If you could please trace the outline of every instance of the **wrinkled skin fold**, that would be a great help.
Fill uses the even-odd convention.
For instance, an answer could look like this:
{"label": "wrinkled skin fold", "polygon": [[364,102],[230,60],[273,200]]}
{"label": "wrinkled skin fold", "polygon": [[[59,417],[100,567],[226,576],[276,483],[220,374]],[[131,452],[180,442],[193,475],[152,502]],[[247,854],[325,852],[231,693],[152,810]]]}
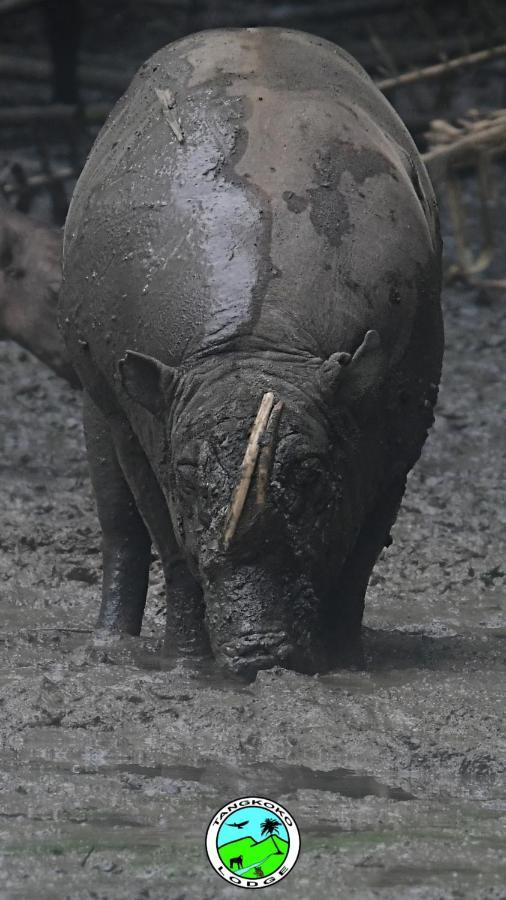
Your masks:
{"label": "wrinkled skin fold", "polygon": [[[141,629],[152,541],[159,551],[167,582],[167,653],[197,655],[211,652],[222,667],[245,676],[278,664],[312,673],[335,663],[358,638],[369,574],[389,535],[401,501],[407,474],[418,458],[433,417],[443,346],[440,301],[441,253],[436,206],[428,176],[401,121],[356,62],[334,45],[309,35],[280,29],[237,29],[198,33],[163,49],[143,66],[100,134],[75,190],[66,227],[60,317],[68,351],[85,389],[85,426],[91,472],[104,539],[104,582],[99,624],[136,635]],[[244,473],[257,413],[266,394],[273,394],[231,538],[225,539],[231,506]],[[167,110],[158,98],[169,90],[174,103]]]}

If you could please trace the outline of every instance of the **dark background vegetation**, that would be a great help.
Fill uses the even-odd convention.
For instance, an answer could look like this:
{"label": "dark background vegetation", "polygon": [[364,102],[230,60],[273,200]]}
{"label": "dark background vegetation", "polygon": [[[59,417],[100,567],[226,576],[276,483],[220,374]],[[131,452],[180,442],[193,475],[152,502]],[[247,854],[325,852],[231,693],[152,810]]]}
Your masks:
{"label": "dark background vegetation", "polygon": [[[62,175],[62,166],[71,170],[69,179],[50,185],[53,221],[63,224],[70,190],[105,115],[127,84],[138,66],[163,45],[199,29],[233,26],[274,26],[306,30],[336,42],[357,58],[376,81],[501,44],[506,40],[506,5],[500,0],[459,0],[297,0],[269,3],[257,0],[100,0],[0,0],[0,185],[42,173]],[[427,145],[425,134],[433,117],[454,119],[477,107],[481,113],[506,106],[505,58],[386,92],[423,151]],[[20,209],[47,217],[47,184],[36,195],[34,190],[10,194]],[[72,106],[74,111],[55,111],[54,103]]]}
{"label": "dark background vegetation", "polygon": [[[55,67],[53,98],[65,102],[89,99],[88,91],[75,75],[75,59],[78,52],[82,61],[106,64],[127,82],[134,69],[162,45],[197,30],[218,27],[253,26],[273,26],[306,30],[338,43],[356,57],[376,79],[502,43],[506,34],[506,8],[500,0],[353,0],[297,0],[269,3],[251,0],[135,0],[48,0],[31,3],[20,0],[5,0],[3,14],[0,2],[1,52],[40,58],[52,51]],[[432,93],[434,105],[445,105],[462,73],[444,78]],[[420,86],[411,90],[411,116],[415,125],[422,123],[426,90]],[[44,84],[38,84],[32,94],[33,101],[48,99]],[[16,102],[5,82],[0,97],[2,104]],[[474,81],[486,81],[488,70],[472,70]],[[115,93],[104,84],[100,94],[107,98]]]}

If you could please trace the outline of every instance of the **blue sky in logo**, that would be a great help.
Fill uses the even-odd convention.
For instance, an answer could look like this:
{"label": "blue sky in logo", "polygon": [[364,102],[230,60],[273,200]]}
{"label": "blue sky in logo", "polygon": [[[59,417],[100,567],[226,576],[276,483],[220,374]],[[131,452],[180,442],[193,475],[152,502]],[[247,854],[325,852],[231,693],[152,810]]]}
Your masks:
{"label": "blue sky in logo", "polygon": [[[217,837],[217,847],[243,837],[251,837],[258,841],[265,839],[268,835],[262,835],[261,830],[262,824],[266,818],[274,818],[279,824],[279,829],[273,833],[288,842],[289,838],[287,830],[282,821],[272,810],[259,807],[244,807],[233,811],[222,823],[219,829]],[[233,827],[234,823],[246,822],[248,823],[241,828]]]}

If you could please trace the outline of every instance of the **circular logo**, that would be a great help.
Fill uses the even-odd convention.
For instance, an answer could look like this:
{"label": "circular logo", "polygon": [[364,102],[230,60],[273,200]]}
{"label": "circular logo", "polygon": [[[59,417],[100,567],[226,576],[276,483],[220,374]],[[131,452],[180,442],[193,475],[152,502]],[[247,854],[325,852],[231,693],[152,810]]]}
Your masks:
{"label": "circular logo", "polygon": [[289,873],[296,863],[300,849],[300,835],[293,817],[284,807],[266,798],[248,797],[230,801],[216,813],[209,825],[206,836],[206,849],[209,860],[216,872],[230,884],[246,888],[263,888],[277,883]]}

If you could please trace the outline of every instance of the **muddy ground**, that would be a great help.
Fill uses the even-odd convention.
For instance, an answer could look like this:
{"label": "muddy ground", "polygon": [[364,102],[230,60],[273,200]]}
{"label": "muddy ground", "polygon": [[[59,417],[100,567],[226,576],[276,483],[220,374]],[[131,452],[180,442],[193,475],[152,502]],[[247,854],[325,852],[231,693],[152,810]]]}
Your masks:
{"label": "muddy ground", "polygon": [[[0,897],[15,900],[70,898],[185,900],[242,897],[211,870],[204,851],[204,834],[211,815],[229,799],[254,792],[287,805],[300,826],[303,850],[294,872],[272,891],[279,899],[318,900],[325,898],[409,900],[499,900],[506,897],[506,746],[504,730],[505,638],[505,512],[504,367],[506,304],[504,294],[453,285],[444,294],[447,341],[445,371],[436,424],[409,487],[390,547],[374,571],[367,602],[364,667],[311,677],[280,670],[261,672],[253,684],[244,685],[182,667],[164,668],[158,655],[163,629],[163,588],[156,560],[142,638],[107,644],[91,635],[99,601],[100,541],[85,460],[79,395],[15,345],[1,344],[0,390],[2,503],[0,541],[0,736],[3,763],[0,778]],[[492,273],[502,276],[506,236],[503,231]],[[453,255],[452,238],[447,236],[447,260]]]}
{"label": "muddy ground", "polygon": [[[100,594],[100,541],[84,453],[79,396],[14,344],[0,344],[0,809],[0,899],[5,900],[223,900],[244,896],[213,873],[204,851],[205,830],[214,812],[229,799],[254,792],[287,805],[301,827],[302,853],[295,869],[271,894],[281,900],[506,900],[505,573],[506,474],[504,420],[505,294],[453,284],[444,293],[447,346],[443,384],[435,427],[413,476],[394,532],[394,543],[376,566],[368,594],[364,633],[365,665],[311,678],[282,670],[263,672],[249,686],[223,679],[217,672],[165,667],[158,654],[164,626],[162,578],[155,559],[142,638],[109,643],[92,635]],[[506,177],[503,170],[496,198],[497,254],[489,276],[505,278]],[[445,223],[447,264],[453,259],[453,240]]]}

